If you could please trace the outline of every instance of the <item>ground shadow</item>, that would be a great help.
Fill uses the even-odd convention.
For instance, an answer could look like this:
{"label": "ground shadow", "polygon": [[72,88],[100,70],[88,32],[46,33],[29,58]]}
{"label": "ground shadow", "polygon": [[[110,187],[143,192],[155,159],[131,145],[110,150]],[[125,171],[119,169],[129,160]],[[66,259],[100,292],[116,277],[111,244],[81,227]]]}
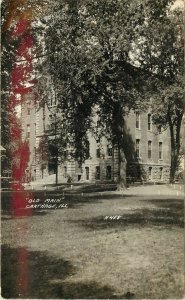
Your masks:
{"label": "ground shadow", "polygon": [[[83,183],[75,183],[73,182],[69,184],[57,184],[59,185],[53,184],[47,184],[46,186],[46,190],[40,189],[42,190],[37,190],[41,192],[45,191],[52,192],[56,193],[56,191],[63,192],[67,192],[72,194],[77,192],[92,193],[110,191],[115,191],[117,188],[117,184],[112,181],[110,182],[106,182],[106,181],[103,183],[87,183],[89,184]],[[54,190],[49,190],[50,187],[54,188]]]}
{"label": "ground shadow", "polygon": [[164,200],[158,199],[154,199],[156,200],[148,200],[146,201],[156,205],[158,207],[160,207],[168,209],[177,213],[181,214],[183,209],[184,209],[184,200],[182,199],[183,200],[177,199],[162,199]]}
{"label": "ground shadow", "polygon": [[128,291],[123,295],[118,297],[113,289],[108,286],[101,286],[101,283],[90,281],[81,283],[73,282],[74,283],[63,281],[63,280],[72,275],[78,270],[67,260],[59,259],[49,256],[46,252],[28,251],[24,248],[19,248],[13,249],[6,246],[2,246],[2,297],[7,298],[38,299],[107,299],[105,298],[114,299],[121,299],[125,298],[134,299],[134,294]]}
{"label": "ground shadow", "polygon": [[111,184],[105,184],[107,185],[101,184],[102,185],[98,184],[84,186],[80,186],[77,191],[79,192],[88,193],[93,193],[109,191],[115,191],[117,189],[117,185],[115,184],[109,183]]}
{"label": "ground shadow", "polygon": [[[60,204],[65,204],[69,210],[70,208],[75,209],[79,209],[84,205],[90,203],[102,203],[102,201],[120,199],[127,197],[133,197],[131,196],[118,195],[110,194],[89,194],[81,193],[71,194],[67,192],[67,194],[54,191],[50,191],[46,192],[32,192],[31,196],[28,197],[28,199],[39,199],[39,202],[35,202],[29,203],[29,200],[24,200],[27,198],[27,194],[23,192],[24,196],[23,195],[22,201],[16,202],[16,206],[12,204],[11,193],[7,193],[3,195],[1,203],[2,215],[2,220],[7,219],[8,215],[10,219],[16,217],[16,218],[21,217],[27,217],[36,215],[43,216],[51,211],[55,211],[55,207],[52,209],[52,205],[56,203],[56,209],[67,209],[64,207],[60,206]],[[43,207],[34,206],[38,204],[45,206]],[[46,199],[50,199],[51,202],[46,202]],[[25,208],[28,204],[29,208]],[[58,202],[52,202],[53,200]],[[47,203],[50,206],[46,206]]]}
{"label": "ground shadow", "polygon": [[171,200],[155,199],[157,200],[151,200],[150,202],[157,204],[156,208],[150,208],[132,209],[131,208],[129,212],[119,215],[122,216],[118,219],[111,220],[110,218],[106,219],[106,216],[97,217],[86,220],[81,220],[73,221],[84,227],[88,230],[100,230],[116,228],[120,230],[126,230],[128,226],[133,226],[138,228],[139,226],[143,227],[152,225],[153,226],[162,226],[171,227],[175,226],[183,228],[184,226],[184,200],[169,199]]}
{"label": "ground shadow", "polygon": [[31,216],[36,215],[42,216],[46,215],[46,211],[37,209],[39,210],[27,209],[26,207],[29,203],[28,204],[27,198],[35,198],[34,193],[32,193],[24,191],[20,191],[16,192],[3,192],[1,196],[2,196],[1,201],[1,208],[2,220],[8,220],[14,218],[22,218]]}

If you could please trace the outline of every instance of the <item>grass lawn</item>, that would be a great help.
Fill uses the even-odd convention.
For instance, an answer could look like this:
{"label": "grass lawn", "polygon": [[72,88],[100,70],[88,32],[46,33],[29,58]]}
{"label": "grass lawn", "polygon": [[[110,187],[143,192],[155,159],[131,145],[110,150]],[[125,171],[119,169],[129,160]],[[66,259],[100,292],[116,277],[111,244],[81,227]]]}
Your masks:
{"label": "grass lawn", "polygon": [[[172,299],[183,298],[184,293],[184,201],[179,197],[151,196],[143,197],[123,196],[111,191],[109,192],[84,194],[78,195],[73,194],[65,196],[62,202],[67,204],[69,208],[53,209],[34,209],[26,216],[10,213],[9,197],[8,192],[2,201],[3,210],[2,219],[2,296],[6,298],[22,298],[59,299],[63,298],[74,299],[119,299],[127,298],[146,299]],[[61,198],[62,194],[57,193],[46,194],[37,192],[29,197],[42,199],[51,198]],[[119,220],[105,220],[106,216],[116,216],[121,216]]]}

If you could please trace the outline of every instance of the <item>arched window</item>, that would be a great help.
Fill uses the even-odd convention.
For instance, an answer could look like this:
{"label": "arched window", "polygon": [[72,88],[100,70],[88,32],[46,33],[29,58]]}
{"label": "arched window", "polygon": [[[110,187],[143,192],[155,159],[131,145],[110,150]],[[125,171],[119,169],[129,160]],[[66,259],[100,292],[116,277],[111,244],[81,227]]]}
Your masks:
{"label": "arched window", "polygon": [[163,157],[163,143],[161,142],[159,142],[159,159],[162,159]]}
{"label": "arched window", "polygon": [[151,114],[148,114],[148,130],[151,131],[152,121]]}

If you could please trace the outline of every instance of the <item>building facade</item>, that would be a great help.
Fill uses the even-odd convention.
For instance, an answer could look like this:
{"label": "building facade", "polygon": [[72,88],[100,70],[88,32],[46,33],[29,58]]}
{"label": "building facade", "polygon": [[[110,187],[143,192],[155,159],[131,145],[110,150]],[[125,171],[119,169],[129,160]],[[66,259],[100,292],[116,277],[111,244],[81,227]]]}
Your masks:
{"label": "building facade", "polygon": [[[104,137],[99,140],[96,139],[91,132],[88,133],[89,147],[89,154],[87,160],[79,166],[78,162],[69,156],[65,162],[61,163],[59,156],[56,161],[50,157],[42,143],[43,139],[48,127],[55,124],[56,110],[56,103],[51,102],[49,106],[39,107],[32,100],[31,94],[22,105],[21,115],[22,133],[22,138],[29,140],[30,154],[30,158],[26,172],[26,181],[33,181],[48,177],[50,175],[56,173],[56,162],[58,171],[58,182],[117,182],[119,175],[119,170],[118,151],[117,147],[112,145],[110,141]],[[124,137],[124,142],[123,147],[125,155],[125,166],[127,181],[168,182],[170,173],[170,138],[169,131],[162,128],[158,128],[152,124],[152,116],[150,111],[146,112],[131,111],[125,118]]]}
{"label": "building facade", "polygon": [[156,127],[152,122],[152,115],[150,111],[144,113],[134,112],[132,110],[125,120],[126,126],[126,137],[128,134],[131,138],[131,143],[126,146],[125,152],[127,159],[127,178],[136,180],[140,178],[140,179],[144,181],[163,182],[169,182],[170,172],[171,154],[170,145],[170,134],[168,129],[165,130],[161,127]]}

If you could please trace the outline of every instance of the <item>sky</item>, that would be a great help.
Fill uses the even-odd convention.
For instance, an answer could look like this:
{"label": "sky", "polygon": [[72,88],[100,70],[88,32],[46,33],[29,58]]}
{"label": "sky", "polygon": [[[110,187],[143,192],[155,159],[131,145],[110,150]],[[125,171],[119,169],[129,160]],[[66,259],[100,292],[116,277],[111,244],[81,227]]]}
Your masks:
{"label": "sky", "polygon": [[175,1],[175,2],[173,6],[173,8],[175,8],[179,6],[182,7],[184,7],[184,0],[179,0]]}

